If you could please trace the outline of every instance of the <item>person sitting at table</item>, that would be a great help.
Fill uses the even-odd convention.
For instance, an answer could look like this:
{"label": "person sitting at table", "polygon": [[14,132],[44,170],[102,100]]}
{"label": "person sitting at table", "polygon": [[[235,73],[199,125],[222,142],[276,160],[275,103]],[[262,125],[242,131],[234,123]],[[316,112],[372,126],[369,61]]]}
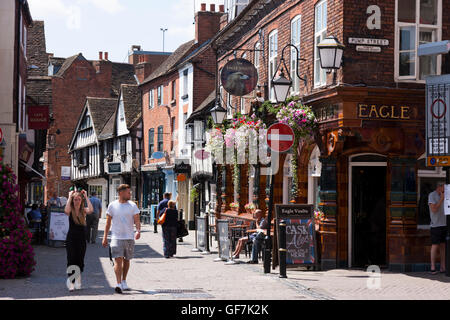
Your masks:
{"label": "person sitting at table", "polygon": [[[258,255],[262,244],[266,235],[266,230],[268,226],[268,223],[266,219],[264,219],[263,215],[262,210],[256,210],[261,212],[255,212],[257,219],[257,229],[255,233],[253,233],[249,236],[249,240],[252,241],[252,247],[251,260],[247,261],[248,264],[257,264],[258,262]],[[259,222],[258,224],[258,220],[259,218]]]}
{"label": "person sitting at table", "polygon": [[[241,252],[248,240],[253,241],[257,234],[257,232],[254,233],[251,233],[250,235],[243,237],[238,240],[238,243],[235,250],[233,254],[233,259],[239,259],[240,252]],[[254,229],[262,229],[261,225],[263,225],[265,220],[263,217],[263,213],[262,210],[258,209],[255,212],[256,217],[256,221],[252,222],[252,226],[249,228]]]}

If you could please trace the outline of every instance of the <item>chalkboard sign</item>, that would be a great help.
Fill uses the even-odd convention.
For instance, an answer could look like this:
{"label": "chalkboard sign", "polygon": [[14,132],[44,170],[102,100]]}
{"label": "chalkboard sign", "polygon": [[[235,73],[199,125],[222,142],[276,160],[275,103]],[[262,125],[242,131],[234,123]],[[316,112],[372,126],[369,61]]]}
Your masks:
{"label": "chalkboard sign", "polygon": [[286,224],[286,246],[287,252],[286,263],[292,265],[315,265],[317,261],[315,234],[315,223],[312,205],[276,205],[278,236],[280,235],[279,226],[280,221],[284,220]]}
{"label": "chalkboard sign", "polygon": [[197,215],[196,219],[197,231],[197,248],[203,251],[206,251],[206,218],[204,217],[198,217]]}
{"label": "chalkboard sign", "polygon": [[219,257],[223,259],[224,260],[228,260],[230,257],[230,244],[228,230],[228,224],[229,224],[228,220],[224,219],[217,219],[216,222],[217,229],[219,241]]}

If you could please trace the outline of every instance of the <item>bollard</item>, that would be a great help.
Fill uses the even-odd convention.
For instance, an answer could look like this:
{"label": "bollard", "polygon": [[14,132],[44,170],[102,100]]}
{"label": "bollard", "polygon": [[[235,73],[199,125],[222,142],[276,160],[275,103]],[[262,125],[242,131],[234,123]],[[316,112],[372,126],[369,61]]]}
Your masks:
{"label": "bollard", "polygon": [[[182,221],[183,219],[183,209],[180,209],[179,221]],[[183,238],[181,236],[178,241],[178,242],[182,243],[183,242]]]}
{"label": "bollard", "polygon": [[153,222],[154,226],[154,233],[158,233],[157,228],[158,222],[157,224],[157,219],[158,219],[156,215],[156,212],[158,211],[154,211],[154,224]]}
{"label": "bollard", "polygon": [[279,277],[282,278],[287,278],[286,271],[286,258],[287,254],[286,245],[286,224],[284,220],[281,220],[279,226],[279,233],[280,231],[279,238],[279,242],[280,240],[279,247],[279,273],[280,273]]}

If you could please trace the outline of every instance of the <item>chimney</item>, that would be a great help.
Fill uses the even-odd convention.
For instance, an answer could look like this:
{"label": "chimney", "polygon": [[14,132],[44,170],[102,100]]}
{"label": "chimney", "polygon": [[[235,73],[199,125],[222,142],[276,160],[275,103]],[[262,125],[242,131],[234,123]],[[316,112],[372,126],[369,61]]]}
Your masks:
{"label": "chimney", "polygon": [[195,39],[196,43],[202,44],[206,41],[214,37],[214,36],[220,29],[220,20],[224,13],[219,12],[215,12],[215,4],[211,4],[210,7],[211,11],[206,11],[206,4],[202,4],[202,10],[196,13],[195,20]]}
{"label": "chimney", "polygon": [[206,3],[201,3],[201,11],[206,11]]}
{"label": "chimney", "polygon": [[99,53],[99,60],[102,61],[103,59],[103,53],[101,50]]}
{"label": "chimney", "polygon": [[215,4],[210,4],[210,10],[211,12],[215,12]]}
{"label": "chimney", "polygon": [[109,60],[108,57],[108,52],[105,52],[105,60]]}
{"label": "chimney", "polygon": [[224,5],[219,5],[219,11],[220,13],[224,13],[225,12],[224,7]]}

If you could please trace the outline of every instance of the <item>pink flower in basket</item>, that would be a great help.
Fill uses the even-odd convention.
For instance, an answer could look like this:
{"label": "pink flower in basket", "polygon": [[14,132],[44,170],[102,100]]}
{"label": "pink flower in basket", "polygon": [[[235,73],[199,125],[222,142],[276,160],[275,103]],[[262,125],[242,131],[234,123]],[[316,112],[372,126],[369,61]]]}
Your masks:
{"label": "pink flower in basket", "polygon": [[319,210],[315,210],[314,212],[314,216],[316,220],[322,221],[324,219],[324,215],[323,211]]}
{"label": "pink flower in basket", "polygon": [[239,207],[239,203],[235,202],[234,202],[230,204],[230,208],[233,209],[237,210]]}

